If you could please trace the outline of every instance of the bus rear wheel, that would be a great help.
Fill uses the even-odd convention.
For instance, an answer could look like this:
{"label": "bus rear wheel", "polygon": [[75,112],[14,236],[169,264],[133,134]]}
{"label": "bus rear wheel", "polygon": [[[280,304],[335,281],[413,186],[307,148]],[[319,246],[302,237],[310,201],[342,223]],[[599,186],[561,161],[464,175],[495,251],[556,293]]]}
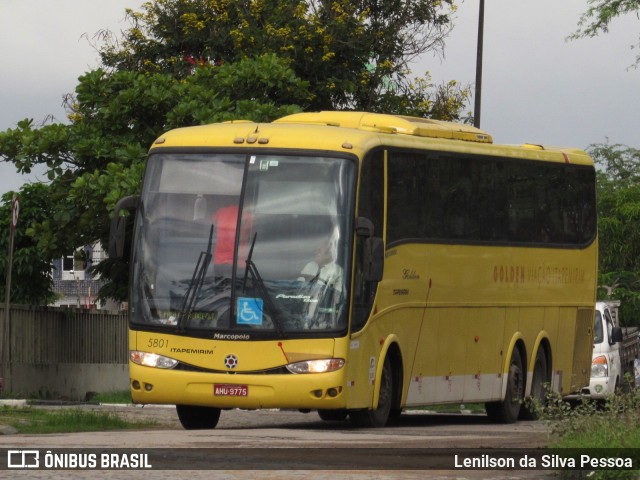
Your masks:
{"label": "bus rear wheel", "polygon": [[389,419],[392,407],[394,396],[394,390],[393,371],[390,359],[387,355],[385,359],[382,372],[378,406],[376,409],[359,410],[350,411],[349,415],[353,424],[358,427],[382,427],[386,425]]}
{"label": "bus rear wheel", "polygon": [[544,407],[546,394],[545,388],[549,381],[548,375],[547,358],[544,349],[540,346],[536,355],[531,385],[531,395],[525,400],[520,413],[520,419],[525,420],[538,420],[541,410]]}
{"label": "bus rear wheel", "polygon": [[219,408],[198,406],[182,405],[176,405],[176,411],[180,422],[185,430],[209,429],[213,429],[216,427],[219,420],[221,410]]}
{"label": "bus rear wheel", "polygon": [[524,380],[523,363],[519,349],[517,347],[513,349],[507,380],[507,386],[504,400],[499,402],[489,402],[485,404],[486,411],[489,418],[492,422],[499,423],[514,423],[518,418],[520,411],[523,398],[525,380]]}

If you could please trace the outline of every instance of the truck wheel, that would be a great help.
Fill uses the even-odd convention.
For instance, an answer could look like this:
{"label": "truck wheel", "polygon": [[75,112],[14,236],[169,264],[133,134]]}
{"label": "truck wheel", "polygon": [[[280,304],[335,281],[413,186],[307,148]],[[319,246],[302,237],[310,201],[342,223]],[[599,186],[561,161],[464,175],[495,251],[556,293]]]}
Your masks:
{"label": "truck wheel", "polygon": [[393,380],[393,372],[390,359],[387,355],[384,362],[382,373],[379,397],[378,405],[377,409],[355,410],[349,413],[352,423],[358,427],[382,427],[386,425],[389,419],[390,414],[394,397]]}
{"label": "truck wheel", "polygon": [[507,386],[504,400],[499,402],[489,402],[485,404],[486,411],[489,418],[492,422],[499,423],[514,423],[518,418],[520,412],[524,389],[524,378],[521,355],[519,350],[516,346],[513,351],[510,363],[509,371],[507,379]]}
{"label": "truck wheel", "polygon": [[198,406],[180,405],[176,405],[176,409],[178,417],[184,429],[188,430],[205,429],[214,429],[216,426],[219,420],[221,410],[218,408]]}

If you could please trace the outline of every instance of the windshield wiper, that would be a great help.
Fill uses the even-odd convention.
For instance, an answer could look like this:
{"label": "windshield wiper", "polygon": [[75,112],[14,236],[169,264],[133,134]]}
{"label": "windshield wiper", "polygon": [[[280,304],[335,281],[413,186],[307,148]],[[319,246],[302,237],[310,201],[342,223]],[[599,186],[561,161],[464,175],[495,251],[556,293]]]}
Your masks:
{"label": "windshield wiper", "polygon": [[257,231],[254,235],[248,255],[245,262],[246,266],[245,272],[242,285],[242,293],[246,293],[246,285],[249,273],[251,274],[254,284],[259,294],[263,299],[268,310],[271,314],[275,329],[282,339],[284,336],[284,330],[280,314],[272,300],[270,295],[255,264],[252,259],[253,251],[257,237]]}
{"label": "windshield wiper", "polygon": [[183,299],[183,303],[177,321],[177,328],[183,330],[182,325],[190,316],[197,302],[198,296],[203,284],[209,266],[212,260],[212,249],[215,226],[211,224],[209,238],[206,251],[201,251],[188,288]]}

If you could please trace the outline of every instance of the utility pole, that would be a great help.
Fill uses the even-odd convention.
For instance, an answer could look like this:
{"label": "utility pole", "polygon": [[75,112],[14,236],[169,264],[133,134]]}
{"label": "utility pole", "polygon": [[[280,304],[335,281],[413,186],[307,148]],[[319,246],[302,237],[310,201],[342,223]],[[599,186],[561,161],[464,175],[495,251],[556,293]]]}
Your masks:
{"label": "utility pole", "polygon": [[481,107],[482,74],[483,47],[484,25],[484,10],[485,0],[479,0],[479,9],[478,32],[477,46],[476,69],[475,92],[474,121],[474,126],[480,129]]}

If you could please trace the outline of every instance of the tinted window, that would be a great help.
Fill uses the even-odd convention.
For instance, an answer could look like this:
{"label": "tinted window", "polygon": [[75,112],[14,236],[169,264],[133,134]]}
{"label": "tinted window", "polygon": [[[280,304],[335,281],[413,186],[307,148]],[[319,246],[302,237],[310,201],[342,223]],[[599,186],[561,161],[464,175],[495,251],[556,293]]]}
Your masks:
{"label": "tinted window", "polygon": [[[362,166],[358,200],[359,208],[358,215],[367,218],[373,222],[374,226],[373,236],[382,237],[383,233],[384,209],[384,151],[376,151],[365,158]],[[365,325],[370,313],[376,293],[377,283],[365,280],[363,276],[363,269],[365,260],[363,256],[365,237],[357,237],[356,256],[353,295],[352,331],[358,331]]]}
{"label": "tinted window", "polygon": [[578,246],[588,244],[595,236],[595,203],[594,172],[592,168],[571,165],[476,156],[463,156],[433,152],[390,152],[388,167],[388,243],[412,239],[477,243],[542,244],[562,246]]}
{"label": "tinted window", "polygon": [[602,319],[600,311],[596,310],[595,312],[594,333],[594,344],[598,344],[602,343],[604,338],[604,334],[602,324]]}

